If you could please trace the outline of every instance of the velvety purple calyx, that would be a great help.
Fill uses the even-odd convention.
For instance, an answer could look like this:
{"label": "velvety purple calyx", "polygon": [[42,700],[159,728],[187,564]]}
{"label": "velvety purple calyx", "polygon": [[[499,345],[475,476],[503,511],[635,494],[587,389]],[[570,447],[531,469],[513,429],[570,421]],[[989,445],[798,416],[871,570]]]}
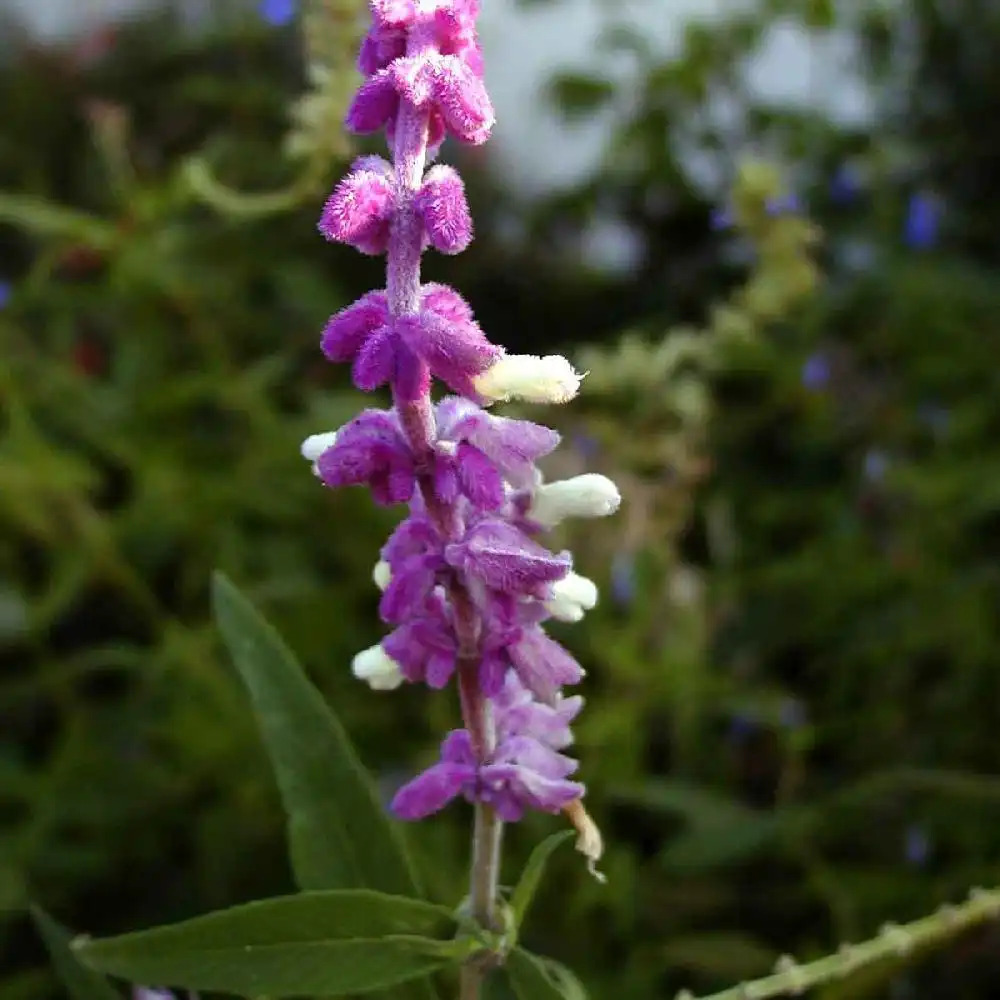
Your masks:
{"label": "velvety purple calyx", "polygon": [[489,138],[495,118],[494,110],[481,79],[460,56],[428,51],[415,56],[402,55],[378,70],[361,85],[349,108],[346,120],[347,127],[356,134],[371,134],[383,128],[393,132],[399,113],[401,101],[438,119],[449,133],[461,141],[478,146]]}
{"label": "velvety purple calyx", "polygon": [[405,54],[407,33],[419,25],[440,53],[460,58],[477,77],[482,77],[482,58],[476,30],[476,20],[479,10],[478,0],[458,0],[436,4],[433,11],[419,17],[415,4],[407,0],[400,2],[393,0],[373,0],[370,4],[372,12],[372,25],[362,44],[358,62],[359,69],[366,76],[371,76]]}
{"label": "velvety purple calyx", "polygon": [[456,254],[466,249],[472,239],[472,222],[465,195],[464,185],[458,173],[450,166],[436,165],[428,171],[423,183],[414,200],[414,207],[424,226],[429,243],[438,251],[445,254]]}
{"label": "velvety purple calyx", "polygon": [[458,293],[442,285],[423,285],[420,311],[413,315],[390,317],[385,291],[371,292],[333,316],[328,323],[322,338],[322,349],[330,360],[340,362],[353,361],[352,373],[355,384],[364,391],[372,391],[390,382],[396,395],[404,400],[417,398],[427,392],[429,375],[439,378],[456,392],[473,395],[472,381],[501,356],[501,350],[490,343],[474,320],[471,309]]}
{"label": "velvety purple calyx", "polygon": [[535,484],[537,476],[535,462],[554,451],[560,440],[559,434],[550,428],[527,421],[493,416],[465,398],[450,397],[441,401],[436,408],[439,441],[466,442],[474,446],[491,460],[507,482],[514,488],[529,488]]}
{"label": "velvety purple calyx", "polygon": [[567,552],[555,555],[528,537],[512,524],[496,518],[484,518],[470,528],[462,540],[448,545],[444,553],[446,561],[455,569],[478,579],[486,586],[502,593],[538,596],[544,594],[544,586],[562,578],[570,571],[572,561]]}
{"label": "velvety purple calyx", "polygon": [[391,165],[380,157],[370,156],[357,160],[349,173],[338,185],[326,203],[319,225],[319,230],[328,240],[348,244],[365,254],[378,255],[386,252],[391,222],[396,212],[396,202]]}
{"label": "velvety purple calyx", "polygon": [[392,414],[384,411],[365,410],[338,433],[335,443],[320,455],[316,463],[317,472],[324,483],[331,487],[367,485],[378,503],[385,505],[405,502],[412,497],[416,484],[414,464],[409,446]]}
{"label": "velvety purple calyx", "polygon": [[513,736],[500,742],[485,763],[477,762],[469,735],[464,729],[451,732],[442,744],[440,761],[399,790],[392,803],[393,811],[401,818],[411,820],[421,819],[441,809],[460,794],[471,802],[483,802],[492,806],[505,821],[517,821],[528,808],[555,813],[584,794],[584,785],[566,779],[577,769],[577,762],[529,736]]}

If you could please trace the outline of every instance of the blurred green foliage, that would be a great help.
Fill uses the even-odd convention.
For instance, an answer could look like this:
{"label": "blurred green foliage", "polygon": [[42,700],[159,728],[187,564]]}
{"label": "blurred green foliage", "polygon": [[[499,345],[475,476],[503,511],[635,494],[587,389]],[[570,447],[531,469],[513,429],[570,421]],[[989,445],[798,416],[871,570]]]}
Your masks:
{"label": "blurred green foliage", "polygon": [[[617,108],[604,158],[591,179],[529,207],[483,170],[464,165],[479,234],[475,252],[427,269],[464,290],[491,334],[515,349],[568,348],[592,371],[578,404],[556,415],[568,445],[551,471],[596,468],[623,479],[627,500],[620,517],[570,540],[606,598],[593,617],[564,636],[590,671],[578,751],[609,846],[606,888],[587,881],[570,852],[558,856],[534,906],[532,947],[568,963],[598,996],[667,997],[682,986],[704,991],[765,971],[786,951],[807,958],[998,880],[1000,799],[997,528],[996,275],[995,116],[1000,40],[988,0],[870,3],[852,22],[864,44],[876,97],[872,122],[837,127],[806,109],[762,101],[745,89],[743,59],[780,20],[830,30],[831,4],[768,1],[726,22],[691,25],[669,59],[641,31],[613,28],[601,43],[632,60],[634,86],[578,70],[554,76],[552,92],[571,116]],[[298,145],[302,159],[287,159],[289,112],[307,84],[294,36],[239,17],[195,38],[167,19],[120,30],[103,56],[21,47],[0,66],[0,279],[12,286],[0,320],[0,988],[4,1000],[42,1000],[56,994],[22,904],[37,898],[69,925],[102,933],[158,923],[288,887],[280,809],[245,699],[209,624],[208,583],[216,566],[247,587],[305,662],[388,788],[429,757],[456,710],[448,696],[407,690],[382,699],[349,678],[349,658],[379,635],[370,571],[390,520],[361,494],[322,491],[296,453],[303,436],[344,422],[362,401],[315,350],[324,317],[379,280],[378,264],[322,245],[313,228],[323,185],[335,179],[348,149]],[[838,984],[822,997],[986,998],[997,972],[997,931],[985,929],[935,959]],[[820,245],[798,212],[759,212],[774,192],[739,186],[732,231],[712,231],[711,200],[692,167],[694,149],[731,181],[745,152],[765,150],[825,233]],[[432,895],[451,902],[463,894],[467,816],[459,809],[412,832]],[[580,263],[575,250],[593,221],[610,214],[632,228],[645,250],[635,271],[612,278]],[[943,208],[940,230],[924,249],[904,244],[914,195],[925,191]],[[204,167],[232,192],[289,192],[266,215],[206,194]],[[553,822],[535,817],[508,835],[509,878]],[[336,45],[319,59],[329,115],[344,92]],[[862,180],[844,195],[829,184],[845,164]],[[523,241],[500,236],[505,214],[523,224]],[[826,278],[814,292],[814,252]]]}

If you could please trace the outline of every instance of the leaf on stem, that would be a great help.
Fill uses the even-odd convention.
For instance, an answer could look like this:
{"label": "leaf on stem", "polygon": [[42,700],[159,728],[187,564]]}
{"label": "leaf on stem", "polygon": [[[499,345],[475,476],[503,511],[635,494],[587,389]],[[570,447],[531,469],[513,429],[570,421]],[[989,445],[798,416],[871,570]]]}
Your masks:
{"label": "leaf on stem", "polygon": [[565,830],[552,835],[541,842],[534,848],[522,873],[521,877],[510,898],[510,906],[515,922],[515,927],[519,928],[539,886],[548,860],[555,850],[574,836],[574,830]]}
{"label": "leaf on stem", "polygon": [[307,893],[250,903],[175,924],[101,940],[80,939],[73,948],[90,967],[137,982],[154,982],[192,990],[217,990],[241,995],[277,998],[313,994],[328,997],[379,990],[427,975],[443,967],[461,962],[479,945],[473,940],[455,940],[456,922],[447,910],[424,901],[363,890],[343,890]]}
{"label": "leaf on stem", "polygon": [[345,730],[274,629],[226,577],[216,573],[213,590],[216,619],[227,646],[250,693],[288,817],[291,860],[297,882],[305,890],[367,887],[404,896],[420,893],[397,826],[390,823],[371,780],[360,761]]}
{"label": "leaf on stem", "polygon": [[517,947],[508,957],[505,967],[509,981],[518,1000],[587,1000],[587,994],[579,980],[568,968],[553,960],[539,956]]}
{"label": "leaf on stem", "polygon": [[56,973],[72,1000],[120,1000],[119,995],[102,975],[82,965],[72,951],[70,944],[72,937],[69,931],[38,907],[32,907],[30,912],[55,968]]}

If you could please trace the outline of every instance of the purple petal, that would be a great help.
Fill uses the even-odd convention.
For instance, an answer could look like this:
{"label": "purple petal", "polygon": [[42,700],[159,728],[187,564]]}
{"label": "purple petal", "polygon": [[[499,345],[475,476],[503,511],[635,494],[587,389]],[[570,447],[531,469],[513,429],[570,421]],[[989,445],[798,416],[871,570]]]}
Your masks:
{"label": "purple petal", "polygon": [[450,132],[461,141],[473,144],[481,144],[489,138],[495,119],[495,113],[482,80],[474,74],[462,60],[453,56],[445,56],[434,67],[433,91],[435,100]]}
{"label": "purple petal", "polygon": [[432,374],[443,381],[454,391],[470,395],[474,392],[473,380],[494,363],[501,353],[500,349],[492,345],[475,322],[447,321],[431,311],[426,311],[418,316],[407,316],[397,321],[396,331],[406,345],[427,364]]}
{"label": "purple petal", "polygon": [[351,360],[356,354],[367,337],[388,321],[388,306],[385,293],[381,291],[367,293],[351,305],[332,316],[324,331],[321,345],[323,351],[331,361],[344,362]]}
{"label": "purple petal", "polygon": [[379,606],[380,615],[386,623],[398,624],[413,616],[422,610],[435,585],[435,576],[439,561],[435,555],[414,557],[398,567],[394,567],[391,579],[382,595]]}
{"label": "purple petal", "polygon": [[423,311],[431,311],[444,320],[456,323],[473,322],[474,316],[471,306],[458,292],[446,285],[435,283],[428,283],[423,286],[421,292],[421,303]]}
{"label": "purple petal", "polygon": [[352,380],[359,390],[368,392],[373,391],[388,383],[394,374],[396,357],[396,337],[389,326],[383,326],[370,335],[356,355],[352,371]]}
{"label": "purple petal", "polygon": [[494,519],[486,519],[475,525],[466,535],[462,542],[449,545],[444,552],[449,565],[479,577],[486,585],[504,593],[517,594],[533,594],[543,583],[551,583],[563,577],[570,570],[571,560],[567,554],[555,555],[526,536],[513,525]]}
{"label": "purple petal", "polygon": [[351,173],[340,182],[326,204],[319,225],[320,232],[329,240],[346,243],[369,255],[378,255],[386,251],[391,221],[396,209],[394,191],[391,178],[386,172],[388,165],[378,157],[366,157],[356,163]]}
{"label": "purple petal", "polygon": [[462,792],[463,788],[475,780],[475,769],[473,765],[441,762],[425,771],[398,791],[391,804],[392,811],[400,818],[406,820],[419,820],[440,810]]}
{"label": "purple petal", "polygon": [[499,472],[487,456],[475,446],[463,443],[458,446],[457,456],[458,474],[463,492],[479,510],[497,510],[503,505],[505,498],[504,484]]}
{"label": "purple petal", "polygon": [[361,135],[373,133],[386,126],[397,113],[399,99],[390,67],[379,70],[361,85],[349,108],[345,123],[349,131]]}
{"label": "purple petal", "polygon": [[422,186],[415,199],[415,208],[422,218],[431,244],[438,251],[445,254],[456,254],[465,249],[472,240],[472,222],[461,178],[451,166],[437,165],[429,170]]}
{"label": "purple petal", "polygon": [[430,371],[425,361],[397,336],[395,348],[395,371],[393,379],[393,393],[400,402],[411,402],[426,396],[430,388]]}
{"label": "purple petal", "polygon": [[512,664],[521,682],[543,703],[552,706],[558,705],[559,688],[577,683],[583,678],[583,670],[572,656],[560,645],[544,633],[541,628],[535,627],[523,631],[521,638],[509,648],[509,653]]}
{"label": "purple petal", "polygon": [[425,515],[412,514],[397,526],[381,550],[381,557],[392,566],[396,565],[411,556],[441,551],[442,545],[439,533],[431,520]]}

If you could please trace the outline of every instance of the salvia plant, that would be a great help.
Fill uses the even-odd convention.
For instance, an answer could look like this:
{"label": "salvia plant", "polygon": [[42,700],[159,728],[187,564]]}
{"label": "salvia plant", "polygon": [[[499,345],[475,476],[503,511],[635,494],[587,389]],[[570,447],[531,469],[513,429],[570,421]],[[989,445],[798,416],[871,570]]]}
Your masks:
{"label": "salvia plant", "polygon": [[[556,449],[560,436],[547,426],[490,412],[498,401],[563,404],[575,397],[583,380],[566,358],[511,355],[488,340],[463,298],[449,286],[421,283],[421,256],[429,248],[450,255],[465,250],[473,235],[461,179],[451,167],[432,163],[447,135],[474,145],[487,140],[495,117],[484,86],[476,26],[479,0],[370,0],[372,20],[359,54],[363,81],[348,110],[347,127],[357,135],[385,131],[392,158],[359,158],[326,203],[318,228],[325,237],[386,258],[386,284],[331,317],[322,337],[323,352],[333,362],[351,362],[354,385],[369,393],[389,386],[392,406],[366,409],[342,428],[309,436],[301,452],[325,487],[365,485],[378,504],[406,509],[372,571],[388,635],[354,658],[353,673],[379,692],[408,683],[456,690],[463,725],[443,737],[439,761],[398,790],[389,808],[400,820],[421,820],[461,797],[474,808],[469,894],[455,906],[427,901],[402,839],[340,724],[274,631],[226,578],[218,577],[213,590],[219,627],[252,699],[286,808],[292,865],[299,891],[117,938],[76,940],[40,910],[35,921],[74,1000],[111,1000],[118,995],[105,973],[134,982],[136,1000],[218,991],[251,998],[372,993],[415,1000],[455,995],[472,1000],[500,973],[518,1000],[580,998],[584,989],[570,971],[519,946],[520,930],[549,856],[573,831],[560,831],[538,846],[510,890],[500,885],[502,832],[530,810],[567,816],[591,872],[599,878],[602,837],[583,805],[584,785],[574,779],[577,763],[565,754],[583,698],[565,691],[582,680],[581,667],[543,628],[548,619],[576,622],[597,603],[596,586],[573,570],[572,556],[543,546],[544,533],[568,518],[612,515],[621,500],[612,480],[590,473],[547,483],[535,464]],[[756,1000],[829,982],[865,964],[908,954],[1000,912],[1000,892],[976,891],[967,902],[906,926],[886,926],[876,938],[803,966],[783,958],[772,976],[719,993],[714,1000]],[[435,378],[447,389],[442,399],[431,396]]]}

